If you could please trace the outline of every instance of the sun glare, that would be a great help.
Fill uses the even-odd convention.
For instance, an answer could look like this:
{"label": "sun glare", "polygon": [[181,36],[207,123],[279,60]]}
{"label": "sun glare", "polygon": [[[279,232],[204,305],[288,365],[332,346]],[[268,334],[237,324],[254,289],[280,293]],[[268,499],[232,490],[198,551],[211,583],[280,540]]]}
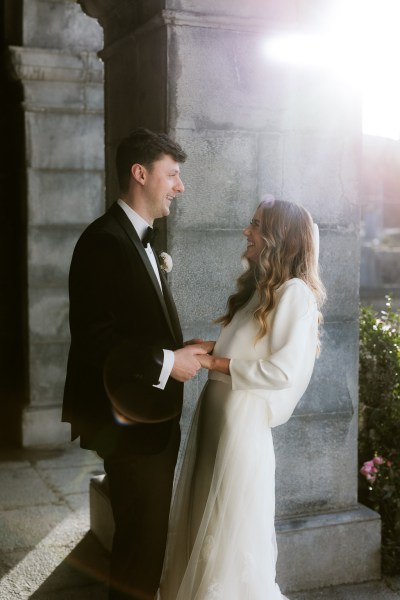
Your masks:
{"label": "sun glare", "polygon": [[398,73],[400,58],[400,0],[346,0],[338,3],[335,15],[329,17],[329,26],[318,32],[309,32],[272,36],[265,45],[265,52],[269,59],[289,63],[301,68],[320,68],[329,69],[337,76],[341,77],[346,84],[358,89],[363,95],[363,133],[400,140],[400,80]]}

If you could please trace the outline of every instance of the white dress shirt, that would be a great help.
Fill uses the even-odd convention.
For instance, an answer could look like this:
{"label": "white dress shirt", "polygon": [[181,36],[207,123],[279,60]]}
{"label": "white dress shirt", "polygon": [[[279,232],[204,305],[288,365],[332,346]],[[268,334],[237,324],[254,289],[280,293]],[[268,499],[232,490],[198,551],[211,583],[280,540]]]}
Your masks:
{"label": "white dress shirt", "polygon": [[[137,213],[121,199],[118,199],[117,203],[122,208],[134,227],[140,239],[142,239],[149,226],[149,224]],[[154,384],[154,387],[164,390],[174,365],[174,352],[171,350],[163,349],[164,357],[163,365],[161,371],[158,384]],[[152,248],[148,243],[145,250],[158,281],[162,293],[162,286],[160,276],[157,265],[157,261]]]}

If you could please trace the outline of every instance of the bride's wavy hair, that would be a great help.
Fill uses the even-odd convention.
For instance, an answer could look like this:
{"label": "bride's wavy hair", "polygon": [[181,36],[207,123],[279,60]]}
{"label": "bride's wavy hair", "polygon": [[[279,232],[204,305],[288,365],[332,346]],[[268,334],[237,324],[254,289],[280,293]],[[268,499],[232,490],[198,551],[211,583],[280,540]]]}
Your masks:
{"label": "bride's wavy hair", "polygon": [[[227,312],[215,321],[225,326],[230,323],[236,312],[247,303],[257,289],[259,301],[253,315],[259,323],[259,330],[255,339],[255,343],[261,339],[268,331],[268,315],[276,305],[278,288],[291,278],[298,278],[304,281],[314,294],[319,311],[325,300],[326,296],[324,285],[320,279],[314,239],[313,222],[311,215],[304,207],[287,201],[277,200],[264,200],[256,207],[262,209],[260,224],[260,233],[266,243],[259,256],[257,261],[249,261],[248,269],[237,279],[237,291],[229,297],[227,304]],[[322,324],[322,316],[319,312],[319,323]]]}

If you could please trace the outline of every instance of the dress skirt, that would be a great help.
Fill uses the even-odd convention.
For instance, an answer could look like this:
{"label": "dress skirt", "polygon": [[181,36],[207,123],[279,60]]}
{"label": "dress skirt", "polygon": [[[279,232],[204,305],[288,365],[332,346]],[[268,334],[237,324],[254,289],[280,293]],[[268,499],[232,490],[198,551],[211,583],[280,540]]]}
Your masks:
{"label": "dress skirt", "polygon": [[265,399],[247,391],[232,391],[231,386],[222,381],[209,380],[202,392],[192,423],[184,460],[172,507],[166,557],[160,591],[160,600],[280,600],[284,599],[275,580],[277,551],[274,525],[275,509],[275,459],[271,430],[269,426]]}

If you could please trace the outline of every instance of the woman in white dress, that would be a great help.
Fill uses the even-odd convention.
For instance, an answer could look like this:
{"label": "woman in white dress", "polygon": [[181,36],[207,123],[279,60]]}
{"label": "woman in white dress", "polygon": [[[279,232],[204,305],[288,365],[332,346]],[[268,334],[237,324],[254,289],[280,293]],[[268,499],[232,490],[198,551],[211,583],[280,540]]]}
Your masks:
{"label": "woman in white dress", "polygon": [[248,262],[248,268],[237,281],[237,292],[229,298],[225,315],[218,320],[223,326],[212,354],[198,357],[203,367],[209,369],[209,379],[202,393],[192,422],[183,464],[171,512],[169,537],[160,593],[161,600],[280,600],[284,598],[275,580],[276,559],[277,555],[274,524],[275,508],[275,460],[271,428],[286,422],[308,386],[318,349],[319,310],[325,295],[318,273],[317,229],[309,213],[300,206],[285,201],[264,201],[259,205],[250,224],[244,231],[247,241],[247,249],[244,255]]}

